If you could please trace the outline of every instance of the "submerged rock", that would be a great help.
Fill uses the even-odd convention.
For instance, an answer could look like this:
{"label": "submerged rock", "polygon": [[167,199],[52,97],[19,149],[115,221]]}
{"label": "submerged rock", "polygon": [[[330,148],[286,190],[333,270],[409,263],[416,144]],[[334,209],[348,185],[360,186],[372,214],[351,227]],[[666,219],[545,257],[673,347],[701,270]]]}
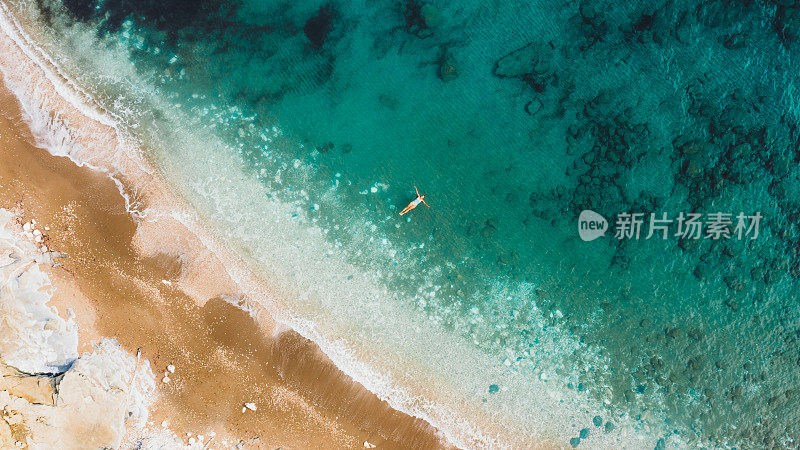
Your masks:
{"label": "submerged rock", "polygon": [[745,47],[747,44],[747,35],[743,33],[733,33],[724,37],[723,42],[724,47],[730,50],[739,49]]}
{"label": "submerged rock", "polygon": [[431,28],[438,26],[441,21],[441,14],[438,9],[433,4],[427,3],[422,3],[417,0],[408,0],[404,2],[403,14],[406,24],[406,30],[410,33],[415,35],[420,38],[424,38],[429,37],[432,33]]}
{"label": "submerged rock", "polygon": [[737,311],[739,308],[739,304],[737,300],[733,298],[729,298],[724,301],[724,302],[727,307],[733,311]]}
{"label": "submerged rock", "polygon": [[724,279],[725,282],[730,289],[736,291],[741,291],[744,289],[744,285],[742,281],[742,280],[732,276],[726,276]]}
{"label": "submerged rock", "polygon": [[779,155],[769,161],[773,172],[777,177],[782,178],[788,174],[791,169],[792,165],[792,161],[790,155]]}
{"label": "submerged rock", "polygon": [[316,15],[307,20],[303,29],[306,36],[309,40],[313,48],[317,49],[321,48],[332,29],[333,15],[332,8],[328,5],[320,7]]}
{"label": "submerged rock", "polygon": [[590,2],[582,2],[579,8],[579,12],[582,18],[590,21],[596,18],[597,14],[596,11]]}
{"label": "submerged rock", "polygon": [[530,101],[525,105],[524,109],[527,114],[532,116],[537,114],[543,108],[543,104],[540,99],[535,99]]}
{"label": "submerged rock", "polygon": [[523,78],[531,84],[544,84],[550,81],[552,69],[551,64],[553,57],[553,50],[550,46],[537,43],[531,43],[526,46],[514,51],[497,61],[493,71],[494,75],[503,78]]}
{"label": "submerged rock", "polygon": [[785,43],[789,43],[795,41],[800,35],[800,10],[793,7],[781,5],[777,10],[774,21],[774,27],[782,41]]}
{"label": "submerged rock", "polygon": [[435,27],[439,25],[441,21],[441,15],[438,9],[433,5],[429,3],[424,3],[420,8],[420,15],[423,22],[426,27],[431,28]]}
{"label": "submerged rock", "polygon": [[450,58],[445,58],[441,61],[438,74],[440,79],[445,82],[454,81],[458,76],[458,70],[456,66],[454,61]]}
{"label": "submerged rock", "polygon": [[693,272],[694,276],[699,280],[705,280],[710,271],[710,268],[708,264],[701,261],[695,268]]}

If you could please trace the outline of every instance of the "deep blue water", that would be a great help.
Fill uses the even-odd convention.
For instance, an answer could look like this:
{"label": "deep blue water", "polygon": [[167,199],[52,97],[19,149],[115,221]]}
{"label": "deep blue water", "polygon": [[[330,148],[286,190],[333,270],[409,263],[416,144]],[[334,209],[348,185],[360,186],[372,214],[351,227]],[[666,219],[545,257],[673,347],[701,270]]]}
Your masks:
{"label": "deep blue water", "polygon": [[[138,2],[72,0],[39,4],[53,27],[86,26],[111,49],[125,49],[140,75],[157,87],[153,93],[194,118],[188,126],[212,128],[274,198],[296,203],[359,268],[375,273],[406,307],[421,310],[432,324],[460,335],[513,370],[539,380],[547,373],[565,388],[606,403],[601,417],[624,417],[665,430],[652,446],[697,443],[745,447],[796,447],[800,438],[800,308],[798,301],[800,271],[798,110],[797,105],[800,7],[789,2],[499,2],[335,1]],[[613,221],[619,213],[761,213],[764,217],[758,239],[678,239],[674,225],[668,239],[619,240],[612,235],[588,243],[578,239],[577,216],[588,208]],[[565,352],[543,354],[545,330],[556,330],[581,344]],[[397,213],[413,198],[416,185],[432,208],[420,207],[401,219]],[[615,422],[604,419],[592,431],[611,432]]]}

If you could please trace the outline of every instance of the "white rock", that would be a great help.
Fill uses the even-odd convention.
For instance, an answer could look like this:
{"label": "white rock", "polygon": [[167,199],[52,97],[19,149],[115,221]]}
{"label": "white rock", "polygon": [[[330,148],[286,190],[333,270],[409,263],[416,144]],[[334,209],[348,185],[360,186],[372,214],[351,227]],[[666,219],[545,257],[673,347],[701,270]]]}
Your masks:
{"label": "white rock", "polygon": [[171,364],[167,366],[167,370],[171,373],[174,373],[175,371],[175,366]]}
{"label": "white rock", "polygon": [[13,219],[13,214],[0,208],[0,255],[15,253],[20,259],[7,265],[5,261],[0,269],[0,295],[2,306],[3,322],[0,326],[0,356],[5,364],[27,373],[59,373],[67,370],[77,357],[77,327],[74,320],[63,320],[48,304],[52,295],[49,277],[41,271],[38,264],[28,265],[38,257],[38,247],[33,247],[13,234],[11,229],[5,226]]}
{"label": "white rock", "polygon": [[148,414],[147,407],[155,381],[147,363],[143,361],[138,363],[135,358],[126,352],[114,341],[103,339],[96,345],[91,353],[85,352],[67,371],[59,384],[58,405],[52,410],[37,406],[34,417],[43,417],[26,423],[33,426],[30,431],[37,448],[86,448],[90,438],[94,448],[120,448],[127,425],[142,427],[147,423]]}
{"label": "white rock", "polygon": [[256,411],[257,409],[257,407],[255,403],[245,403],[244,406],[248,409],[253,410],[251,411]]}
{"label": "white rock", "polygon": [[374,448],[377,446],[367,441],[365,441],[363,445],[364,445],[365,448]]}
{"label": "white rock", "polygon": [[31,230],[32,227],[30,222],[26,222],[23,226],[23,230],[27,232]]}
{"label": "white rock", "polygon": [[165,376],[164,378],[163,376],[162,382],[165,383],[169,383],[171,381],[169,377]]}

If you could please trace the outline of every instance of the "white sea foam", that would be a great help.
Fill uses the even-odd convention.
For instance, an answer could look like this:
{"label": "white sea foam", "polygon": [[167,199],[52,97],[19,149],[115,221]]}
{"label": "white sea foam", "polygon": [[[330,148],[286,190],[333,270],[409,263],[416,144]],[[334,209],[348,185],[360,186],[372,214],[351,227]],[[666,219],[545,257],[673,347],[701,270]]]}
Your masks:
{"label": "white sea foam", "polygon": [[[506,368],[503,359],[484,354],[460,337],[426,321],[423,315],[407,308],[404,301],[384,287],[376,273],[367,273],[350,264],[342,250],[325,239],[325,230],[315,226],[295,206],[268,198],[256,175],[243,172],[237,156],[207,130],[184,130],[179,124],[188,122],[176,114],[166,126],[181,134],[181,145],[170,146],[166,170],[177,189],[203,213],[203,218],[194,210],[151,211],[148,221],[168,214],[194,232],[211,251],[225,255],[233,247],[245,251],[269,280],[269,291],[251,278],[246,267],[234,264],[224,267],[249,297],[276,319],[317,343],[338,367],[395,408],[424,419],[441,430],[451,442],[464,447],[525,447],[549,440],[565,443],[602,405],[574,391],[566,391],[546,377],[534,378]],[[89,140],[81,124],[55,120],[45,95],[54,91],[14,83],[23,81],[6,60],[0,63],[7,82],[20,100],[40,144],[53,153],[68,156],[80,164],[89,163],[109,173],[125,173],[126,167],[147,167],[136,161],[126,164],[119,158],[137,158],[139,154],[121,152],[119,147],[86,146],[86,142],[108,142],[107,137]],[[626,417],[620,417],[615,432],[593,435],[586,443],[595,447],[636,446],[653,441],[652,436],[636,430]],[[554,328],[547,344],[536,350],[543,364],[576,350],[578,345]],[[94,119],[99,112],[79,95],[71,94],[76,82],[63,82],[64,74],[47,76],[62,99]],[[49,61],[37,66],[46,73],[52,72],[53,60],[42,56],[29,39],[16,38],[15,45],[26,48],[26,57]],[[0,25],[6,37],[23,35],[5,8],[0,15]],[[518,288],[498,280],[496,291],[508,296],[521,295]],[[123,134],[114,116],[102,116],[96,120]],[[491,383],[504,388],[495,394],[485,393]],[[204,149],[204,158],[196,158],[198,149]]]}

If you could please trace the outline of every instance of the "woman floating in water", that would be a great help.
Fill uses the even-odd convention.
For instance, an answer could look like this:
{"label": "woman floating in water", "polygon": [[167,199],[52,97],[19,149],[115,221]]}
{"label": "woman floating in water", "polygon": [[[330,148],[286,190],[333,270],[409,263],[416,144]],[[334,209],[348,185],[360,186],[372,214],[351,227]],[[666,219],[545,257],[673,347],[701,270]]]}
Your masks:
{"label": "woman floating in water", "polygon": [[421,203],[425,204],[427,207],[431,207],[424,201],[425,196],[420,194],[416,186],[415,185],[415,189],[417,196],[417,198],[411,202],[399,213],[401,216],[407,213],[418,206]]}

